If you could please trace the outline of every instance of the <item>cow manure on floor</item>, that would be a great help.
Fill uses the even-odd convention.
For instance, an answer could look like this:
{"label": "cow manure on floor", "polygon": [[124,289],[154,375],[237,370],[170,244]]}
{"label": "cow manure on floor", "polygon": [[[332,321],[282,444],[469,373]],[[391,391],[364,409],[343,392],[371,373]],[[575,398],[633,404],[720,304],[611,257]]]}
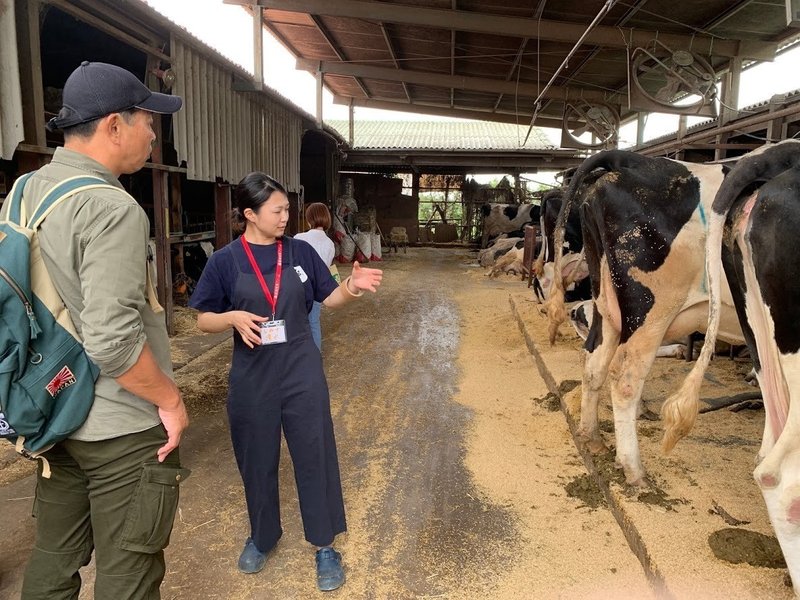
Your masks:
{"label": "cow manure on floor", "polygon": [[726,528],[714,532],[709,535],[708,542],[713,553],[718,559],[735,564],[746,563],[752,566],[774,568],[787,568],[777,538],[756,532],[734,528]]}
{"label": "cow manure on floor", "polygon": [[558,392],[561,397],[570,392],[581,384],[581,382],[576,380],[565,380],[560,383],[558,387]]}
{"label": "cow manure on floor", "polygon": [[615,454],[613,450],[610,450],[603,454],[598,454],[593,456],[593,462],[598,475],[603,481],[616,483],[622,486],[626,485],[623,471],[615,466]]}
{"label": "cow manure on floor", "polygon": [[602,492],[594,480],[587,473],[574,478],[564,486],[569,497],[576,498],[580,500],[588,507],[595,509],[606,505],[606,501]]}
{"label": "cow manure on floor", "polygon": [[645,504],[662,507],[668,511],[672,511],[676,505],[685,503],[685,500],[676,498],[671,498],[661,489],[651,485],[651,489],[641,492],[637,496],[637,500]]}
{"label": "cow manure on floor", "polygon": [[662,432],[661,428],[655,427],[645,427],[643,426],[638,429],[639,433],[642,437],[651,438],[656,438],[660,436]]}
{"label": "cow manure on floor", "polygon": [[551,392],[545,396],[541,398],[534,398],[534,402],[544,408],[548,411],[552,412],[556,412],[560,410],[561,406],[559,396]]}

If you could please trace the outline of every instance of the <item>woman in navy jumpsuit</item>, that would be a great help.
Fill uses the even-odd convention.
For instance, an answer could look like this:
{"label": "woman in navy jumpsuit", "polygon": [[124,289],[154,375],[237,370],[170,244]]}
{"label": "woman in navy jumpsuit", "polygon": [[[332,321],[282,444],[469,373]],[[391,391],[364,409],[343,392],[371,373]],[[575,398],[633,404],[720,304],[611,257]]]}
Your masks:
{"label": "woman in navy jumpsuit", "polygon": [[231,436],[237,463],[243,480],[251,530],[239,560],[239,569],[247,574],[262,570],[268,554],[282,534],[278,496],[278,468],[282,428],[293,461],[305,536],[316,547],[317,581],[320,590],[335,590],[345,582],[340,555],[331,546],[336,535],[347,530],[328,393],[321,356],[311,336],[308,315],[314,301],[336,308],[363,294],[363,290],[375,291],[382,277],[380,270],[362,268],[355,262],[351,277],[337,285],[327,267],[308,243],[283,236],[288,218],[289,203],[285,189],[268,175],[256,172],[245,177],[236,188],[234,217],[245,226],[243,235],[211,256],[189,304],[199,310],[198,327],[205,332],[220,332],[232,327],[236,330],[227,404]]}

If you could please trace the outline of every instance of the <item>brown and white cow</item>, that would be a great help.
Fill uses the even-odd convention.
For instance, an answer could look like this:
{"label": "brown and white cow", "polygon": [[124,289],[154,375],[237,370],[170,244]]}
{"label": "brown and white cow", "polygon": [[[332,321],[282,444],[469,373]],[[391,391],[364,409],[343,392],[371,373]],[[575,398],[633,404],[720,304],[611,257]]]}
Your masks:
{"label": "brown and white cow", "polygon": [[[635,426],[642,389],[662,339],[680,339],[692,332],[705,330],[708,298],[705,283],[705,216],[723,179],[722,166],[684,163],[661,158],[650,158],[624,151],[606,151],[585,160],[574,175],[558,218],[562,226],[581,181],[598,168],[603,173],[580,197],[584,249],[589,267],[594,303],[593,320],[586,342],[579,432],[592,452],[605,450],[598,423],[599,391],[609,377],[615,426],[617,463],[623,468],[628,484],[645,485]],[[550,321],[551,344],[559,324],[566,320],[563,286],[557,278],[546,307]],[[719,336],[732,343],[742,343],[742,336],[729,291],[722,299],[726,307]],[[556,271],[560,270],[563,229],[556,227]]]}
{"label": "brown and white cow", "polygon": [[[800,272],[797,265],[800,239],[800,141],[789,140],[760,149],[739,160],[722,185],[713,203],[706,249],[710,301],[706,339],[699,359],[679,392],[667,400],[662,409],[666,429],[663,448],[667,451],[692,428],[698,409],[700,384],[709,361],[723,311],[725,278],[729,283],[747,342],[755,362],[756,375],[762,391],[766,415],[761,447],[758,454],[754,477],[762,492],[774,530],[779,541],[796,590],[800,584],[800,323],[797,316],[800,299]],[[721,275],[720,263],[724,266],[726,278]]]}

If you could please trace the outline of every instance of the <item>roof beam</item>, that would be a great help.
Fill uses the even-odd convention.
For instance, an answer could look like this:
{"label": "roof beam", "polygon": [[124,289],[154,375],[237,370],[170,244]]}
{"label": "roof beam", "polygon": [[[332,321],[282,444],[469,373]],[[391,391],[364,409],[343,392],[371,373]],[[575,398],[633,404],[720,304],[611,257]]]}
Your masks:
{"label": "roof beam", "polygon": [[[382,2],[373,2],[362,0],[234,0],[223,0],[228,4],[259,6],[282,11],[363,19],[379,22],[387,22],[525,38],[540,27],[541,39],[560,42],[572,43],[583,35],[587,24],[513,17],[466,11],[427,8]],[[644,46],[656,38],[661,42],[671,47],[691,49],[699,54],[760,60],[772,60],[777,50],[777,43],[741,40],[730,40],[704,35],[690,35],[612,26],[597,26],[584,38],[587,44],[620,48]]]}
{"label": "roof beam", "polygon": [[[515,72],[518,68],[521,69],[521,63],[525,49],[530,39],[529,37],[525,37],[521,41],[518,52],[512,65],[508,73],[505,78],[506,81],[510,81]],[[540,19],[543,13],[547,0],[539,0],[539,3],[533,15],[533,19]],[[502,100],[504,93],[499,93],[493,108],[496,110]],[[540,76],[540,74],[537,67],[537,80]]]}
{"label": "roof beam", "polygon": [[[397,59],[397,54],[385,23],[381,23],[380,27],[390,55],[397,70],[401,70],[401,67]],[[408,102],[412,101],[408,87],[406,83],[402,81],[403,88],[407,98]]]}
{"label": "roof beam", "polygon": [[[419,103],[409,104],[388,99],[368,99],[334,96],[333,103],[341,105],[352,105],[358,107],[423,114],[466,119],[516,124],[525,126],[530,120],[532,113],[521,113],[517,115],[506,113],[490,112],[459,108],[452,108],[444,104],[427,104]],[[561,119],[537,117],[537,126],[562,129],[562,123]]]}
{"label": "roof beam", "polygon": [[[495,94],[499,92],[507,94],[536,97],[540,88],[533,84],[496,79],[396,69],[368,65],[327,61],[317,61],[305,59],[297,59],[295,68],[313,73],[319,71],[331,74],[401,82],[422,85],[485,92]],[[571,100],[584,99],[588,101],[607,102],[614,94],[593,90],[552,86],[544,97],[556,100]]]}
{"label": "roof beam", "polygon": [[[312,15],[310,16],[320,33],[333,51],[336,54],[340,61],[347,61],[348,59],[340,49],[322,21],[317,15]],[[359,77],[353,77],[356,83],[366,97],[370,97],[371,95],[368,91]]]}
{"label": "roof beam", "polygon": [[472,174],[481,169],[487,172],[497,172],[497,169],[521,169],[527,172],[534,172],[538,169],[545,170],[559,170],[579,166],[586,158],[577,151],[567,153],[563,151],[549,151],[545,150],[498,153],[455,151],[427,153],[407,149],[394,151],[364,149],[356,148],[347,150],[347,157],[343,163],[343,167],[373,167],[377,165],[395,170],[399,167],[410,169],[417,167],[423,170],[427,168],[461,168]]}

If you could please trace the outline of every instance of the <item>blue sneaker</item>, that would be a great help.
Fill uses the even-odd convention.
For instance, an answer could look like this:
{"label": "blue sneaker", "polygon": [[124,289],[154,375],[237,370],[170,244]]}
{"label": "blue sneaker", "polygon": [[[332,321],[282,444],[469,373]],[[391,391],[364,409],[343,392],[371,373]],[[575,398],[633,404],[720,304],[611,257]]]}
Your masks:
{"label": "blue sneaker", "polygon": [[321,591],[332,591],[337,589],[343,585],[345,581],[345,575],[341,563],[341,554],[330,547],[324,547],[317,551],[316,556],[317,579],[318,589]]}
{"label": "blue sneaker", "polygon": [[258,573],[264,568],[266,560],[266,554],[259,551],[251,538],[247,538],[245,545],[240,555],[238,562],[238,568],[240,572],[248,574]]}

